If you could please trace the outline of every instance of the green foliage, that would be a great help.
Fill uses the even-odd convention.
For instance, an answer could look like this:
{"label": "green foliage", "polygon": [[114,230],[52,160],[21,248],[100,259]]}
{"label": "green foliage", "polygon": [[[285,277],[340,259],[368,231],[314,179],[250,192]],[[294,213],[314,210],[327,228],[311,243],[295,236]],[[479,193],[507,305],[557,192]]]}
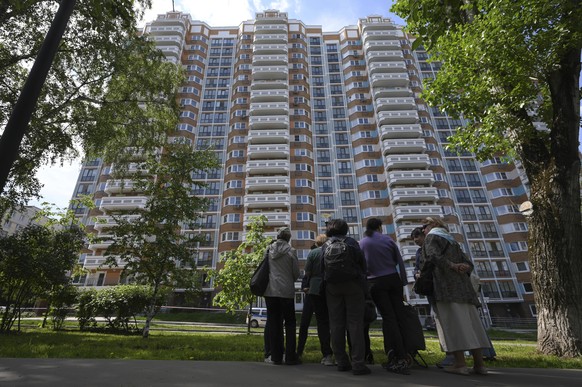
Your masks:
{"label": "green foliage", "polygon": [[69,283],[68,271],[72,269],[78,258],[78,254],[83,246],[84,231],[76,227],[56,230],[36,225],[29,225],[16,234],[0,239],[0,296],[5,302],[7,307],[2,316],[0,327],[0,333],[9,331],[19,314],[21,308],[27,304],[31,303],[37,298],[47,296],[51,290]]}
{"label": "green foliage", "polygon": [[98,290],[92,289],[81,291],[78,298],[77,316],[81,330],[95,329],[99,322],[98,318],[104,318],[106,323],[107,330],[118,332],[128,332],[138,330],[136,316],[145,312],[152,303],[160,307],[164,299],[163,294],[159,294],[154,299],[153,289],[147,286],[131,285],[120,285]]}
{"label": "green foliage", "polygon": [[51,302],[49,310],[49,314],[51,318],[52,325],[54,330],[60,330],[64,328],[65,319],[69,313],[69,312],[77,300],[78,292],[76,287],[69,283],[70,284],[62,284],[54,287],[49,294],[49,298]]}
{"label": "green foliage", "polygon": [[251,222],[248,227],[245,241],[242,242],[237,249],[227,252],[222,257],[223,268],[209,272],[212,278],[214,278],[215,285],[221,289],[215,296],[213,300],[214,304],[225,308],[228,312],[233,313],[237,310],[243,309],[249,307],[256,298],[250,291],[249,285],[252,274],[262,259],[265,250],[271,242],[271,238],[267,238],[263,234],[266,221],[266,217],[263,215],[251,218]]}
{"label": "green foliage", "polygon": [[[193,178],[192,170],[207,171],[218,166],[214,153],[207,151],[195,151],[189,144],[177,141],[169,144],[163,144],[163,152],[137,152],[146,173],[139,175],[131,175],[131,179],[141,193],[148,198],[145,207],[110,214],[117,223],[108,232],[113,238],[113,242],[106,251],[107,263],[111,266],[123,265],[123,275],[138,283],[151,286],[156,300],[160,292],[168,291],[178,286],[187,289],[190,296],[194,295],[201,284],[200,277],[195,271],[196,263],[195,259],[197,243],[201,240],[199,234],[182,232],[181,229],[190,230],[195,229],[195,222],[207,205],[207,200],[191,194],[193,188],[202,185]],[[160,310],[157,305],[152,304],[147,311],[148,321]],[[114,177],[122,179],[130,177],[121,167]],[[146,323],[145,337],[149,328]]]}
{"label": "green foliage", "polygon": [[524,143],[535,141],[546,144],[545,152],[551,152],[548,132],[536,131],[533,122],[545,122],[551,129],[555,124],[552,120],[552,113],[556,107],[548,97],[550,93],[549,77],[554,72],[568,50],[582,48],[582,9],[578,1],[563,0],[529,1],[500,0],[494,1],[473,0],[469,1],[451,0],[444,1],[428,0],[398,0],[392,10],[405,19],[410,32],[418,36],[417,45],[424,44],[434,60],[441,61],[443,65],[435,80],[427,82],[427,87],[423,95],[429,104],[439,107],[452,116],[463,116],[473,123],[459,130],[451,140],[451,148],[461,148],[475,153],[483,160],[497,154],[519,154]]}
{"label": "green foliage", "polygon": [[[10,173],[9,180],[1,198],[2,207],[25,203],[30,197],[37,197],[41,187],[35,175],[39,167],[45,164],[61,163],[83,154],[92,157],[107,148],[107,158],[112,159],[125,156],[125,152],[115,152],[130,144],[151,150],[168,129],[175,126],[178,110],[174,96],[183,76],[179,67],[166,61],[153,44],[137,34],[136,22],[143,12],[134,10],[151,8],[151,0],[90,0],[77,2],[35,110],[17,160]],[[0,4],[0,109],[0,126],[5,125],[58,7],[59,0],[33,0],[24,2],[9,0]]]}

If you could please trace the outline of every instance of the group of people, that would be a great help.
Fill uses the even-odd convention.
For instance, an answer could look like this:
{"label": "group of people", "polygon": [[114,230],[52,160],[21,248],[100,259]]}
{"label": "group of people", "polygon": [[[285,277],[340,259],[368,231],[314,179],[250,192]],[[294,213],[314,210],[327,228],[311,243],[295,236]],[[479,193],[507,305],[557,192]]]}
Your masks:
{"label": "group of people", "polygon": [[[365,321],[366,300],[372,300],[382,319],[384,350],[388,358],[385,368],[395,373],[410,374],[410,357],[406,348],[403,291],[408,282],[404,263],[397,245],[388,235],[382,233],[382,220],[375,218],[367,220],[365,235],[359,242],[348,236],[349,227],[343,219],[333,219],[328,222],[325,235],[320,235],[307,258],[303,287],[305,299],[298,344],[295,337],[296,325],[294,304],[295,282],[300,275],[296,251],[288,244],[292,233],[287,227],[279,230],[276,241],[269,246],[270,277],[268,286],[264,296],[267,308],[267,322],[265,330],[265,361],[274,364],[300,365],[307,337],[307,331],[313,312],[316,316],[318,336],[323,357],[321,363],[330,366],[336,365],[338,371],[350,371],[355,375],[364,375],[372,372],[367,365],[373,362],[368,332],[369,322]],[[454,357],[454,363],[444,370],[462,375],[470,373],[465,364],[464,351],[471,351],[474,359],[473,373],[486,375],[481,348],[489,347],[489,340],[481,323],[476,306],[480,303],[468,277],[474,267],[439,218],[425,218],[423,226],[413,231],[412,238],[419,246],[415,269],[415,276],[423,272],[429,261],[433,268],[434,292],[428,299],[435,314],[437,330],[442,349]],[[351,261],[342,277],[332,276],[331,263],[325,264],[333,243],[340,241]]]}

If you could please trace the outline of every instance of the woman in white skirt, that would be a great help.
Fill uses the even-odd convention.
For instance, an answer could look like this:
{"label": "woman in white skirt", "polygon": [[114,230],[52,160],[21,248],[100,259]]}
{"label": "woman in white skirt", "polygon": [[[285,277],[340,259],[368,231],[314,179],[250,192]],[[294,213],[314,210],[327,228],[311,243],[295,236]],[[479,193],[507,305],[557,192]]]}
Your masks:
{"label": "woman in white skirt", "polygon": [[462,375],[471,374],[465,363],[464,351],[470,351],[474,359],[473,373],[486,376],[487,372],[483,362],[482,349],[489,347],[489,340],[480,319],[477,308],[479,301],[471,283],[469,275],[473,269],[473,264],[463,252],[460,246],[450,234],[446,225],[441,219],[428,217],[423,222],[423,229],[426,236],[422,252],[422,265],[428,264],[432,266],[434,285],[434,293],[432,297],[435,302],[436,324],[440,343],[444,351],[448,353],[453,353],[455,361],[453,366],[446,367],[445,371]]}

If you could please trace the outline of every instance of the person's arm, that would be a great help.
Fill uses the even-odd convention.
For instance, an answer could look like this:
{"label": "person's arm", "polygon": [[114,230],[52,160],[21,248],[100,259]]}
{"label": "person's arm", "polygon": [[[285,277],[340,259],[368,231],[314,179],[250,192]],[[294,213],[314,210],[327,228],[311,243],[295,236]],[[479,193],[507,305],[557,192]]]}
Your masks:
{"label": "person's arm", "polygon": [[299,277],[300,276],[300,272],[298,263],[298,259],[296,250],[292,248],[291,250],[292,262],[292,267],[294,280],[297,280]]}
{"label": "person's arm", "polygon": [[406,268],[403,261],[400,251],[395,243],[393,243],[393,246],[394,252],[399,269],[399,273],[403,284],[405,287],[408,283]]}

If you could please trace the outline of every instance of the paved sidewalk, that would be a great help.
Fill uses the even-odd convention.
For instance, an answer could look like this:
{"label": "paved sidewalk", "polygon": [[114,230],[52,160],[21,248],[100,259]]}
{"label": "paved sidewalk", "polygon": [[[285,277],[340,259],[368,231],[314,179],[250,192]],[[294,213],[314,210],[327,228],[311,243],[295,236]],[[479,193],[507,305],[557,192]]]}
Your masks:
{"label": "paved sidewalk", "polygon": [[296,366],[277,366],[256,362],[161,361],[141,360],[64,359],[22,359],[0,358],[0,386],[6,387],[17,386],[53,386],[57,387],[78,386],[88,387],[93,386],[141,386],[195,386],[199,387],[220,386],[250,386],[254,387],[273,386],[279,387],[294,386],[331,386],[335,387],[352,386],[445,386],[449,387],[472,386],[582,386],[582,370],[530,369],[492,369],[489,376],[463,376],[447,374],[433,366],[428,369],[413,368],[410,376],[392,374],[377,365],[372,366],[372,375],[354,376],[350,373],[337,372],[335,367],[327,367],[317,364],[307,364]]}

